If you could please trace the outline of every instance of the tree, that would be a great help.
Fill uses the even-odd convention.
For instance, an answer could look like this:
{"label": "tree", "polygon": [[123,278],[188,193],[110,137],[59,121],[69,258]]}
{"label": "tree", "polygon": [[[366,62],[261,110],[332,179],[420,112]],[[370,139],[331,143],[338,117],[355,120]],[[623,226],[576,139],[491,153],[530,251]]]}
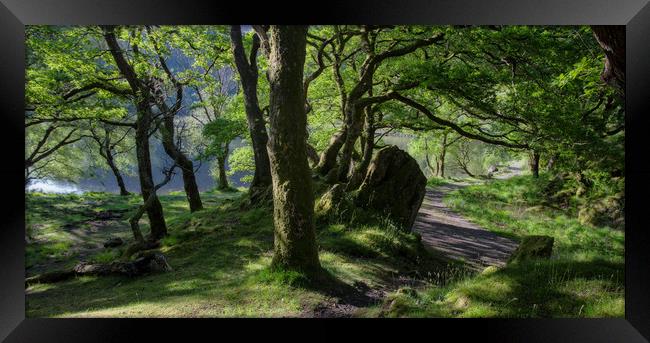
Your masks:
{"label": "tree", "polygon": [[625,26],[620,26],[609,25],[605,26],[591,26],[595,36],[605,54],[605,61],[603,70],[601,75],[601,79],[616,89],[619,94],[624,97],[625,93]]}
{"label": "tree", "polygon": [[[130,195],[125,185],[123,178],[115,158],[120,154],[130,152],[131,148],[125,148],[119,146],[123,143],[131,133],[131,128],[127,127],[122,134],[118,132],[119,136],[115,139],[113,136],[112,128],[108,125],[104,124],[97,128],[90,128],[90,132],[92,139],[97,143],[97,150],[102,158],[103,158],[113,174],[120,190],[120,195],[125,196]],[[119,150],[119,148],[124,148]]]}
{"label": "tree", "polygon": [[[120,47],[115,34],[116,26],[102,26],[105,41],[110,49],[110,53],[120,73],[127,81],[134,98],[137,114],[136,122],[121,125],[130,126],[135,128],[136,153],[138,162],[138,172],[142,197],[146,205],[146,211],[149,219],[151,231],[151,240],[157,240],[167,235],[167,228],[164,217],[162,205],[155,194],[156,190],[153,180],[149,147],[149,138],[155,129],[151,105],[156,102],[152,94],[154,86],[150,80],[141,80],[136,73],[134,68],[124,56],[124,50]],[[132,47],[137,51],[137,44]]]}
{"label": "tree", "polygon": [[304,104],[303,72],[305,60],[306,38],[307,28],[303,26],[271,26],[269,33],[269,64],[270,102],[269,111],[270,127],[268,148],[273,184],[274,221],[275,228],[273,266],[312,273],[320,270],[313,218],[314,204],[311,174],[307,159],[306,136],[306,126],[307,122]]}
{"label": "tree", "polygon": [[232,25],[230,33],[235,64],[239,74],[244,96],[244,100],[249,132],[254,153],[255,159],[255,172],[251,183],[249,192],[251,201],[254,203],[258,202],[266,191],[271,185],[271,176],[269,160],[267,149],[268,137],[266,129],[266,124],[262,114],[257,95],[258,73],[257,56],[260,45],[260,37],[255,33],[252,38],[252,45],[248,58],[247,58],[242,39],[241,28],[239,25]]}
{"label": "tree", "polygon": [[214,156],[217,160],[219,179],[218,189],[223,190],[228,189],[227,175],[225,167],[225,162],[228,157],[230,142],[236,138],[244,135],[246,131],[246,123],[238,118],[228,117],[218,117],[205,125],[203,129],[203,135],[207,137],[210,141],[208,146],[204,153],[205,156]]}

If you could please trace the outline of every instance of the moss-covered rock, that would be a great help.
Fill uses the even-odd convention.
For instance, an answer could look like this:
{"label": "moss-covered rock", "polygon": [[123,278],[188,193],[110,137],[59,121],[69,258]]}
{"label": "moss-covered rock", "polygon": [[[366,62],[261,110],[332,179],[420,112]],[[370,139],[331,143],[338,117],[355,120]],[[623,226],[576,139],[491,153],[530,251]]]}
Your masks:
{"label": "moss-covered rock", "polygon": [[409,154],[395,146],[388,146],[378,151],[369,167],[363,182],[359,188],[354,201],[355,205],[364,208],[372,209],[386,216],[406,230],[410,230],[412,226],[425,194],[426,178],[422,172],[416,160],[412,158]]}
{"label": "moss-covered rock", "polygon": [[624,199],[623,192],[615,195],[602,198],[592,202],[589,202],[582,206],[578,213],[578,218],[581,224],[585,225],[600,226],[607,226],[618,229],[624,229]]}
{"label": "moss-covered rock", "polygon": [[338,173],[337,175],[338,168],[332,168],[325,176],[325,182],[329,184],[334,184],[338,182]]}
{"label": "moss-covered rock", "polygon": [[550,258],[554,242],[554,238],[549,236],[534,235],[532,236],[525,236],[515,251],[514,251],[509,260],[509,263],[521,261],[533,258]]}
{"label": "moss-covered rock", "polygon": [[326,191],[320,198],[316,203],[315,212],[317,216],[328,217],[337,213],[340,208],[341,203],[344,199],[345,193],[345,184],[335,184]]}
{"label": "moss-covered rock", "polygon": [[414,298],[418,298],[419,296],[416,290],[410,287],[401,287],[395,292],[398,294],[403,295]]}

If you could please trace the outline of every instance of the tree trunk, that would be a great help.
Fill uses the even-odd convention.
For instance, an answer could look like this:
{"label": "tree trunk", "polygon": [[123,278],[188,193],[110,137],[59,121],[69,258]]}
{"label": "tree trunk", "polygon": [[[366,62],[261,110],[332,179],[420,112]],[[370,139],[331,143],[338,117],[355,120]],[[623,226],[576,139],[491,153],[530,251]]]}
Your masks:
{"label": "tree trunk", "polygon": [[613,87],[624,97],[625,89],[625,49],[626,35],[625,26],[608,25],[604,26],[591,26],[596,39],[604,51],[606,57],[603,71],[601,74],[601,79]]}
{"label": "tree trunk", "polygon": [[443,139],[442,146],[439,158],[439,176],[443,178],[445,177],[445,160],[446,156],[447,140],[448,134],[446,131],[443,136]]}
{"label": "tree trunk", "polygon": [[304,105],[303,72],[306,50],[306,36],[307,28],[303,26],[271,26],[270,33],[269,75],[270,91],[270,138],[268,146],[273,184],[274,224],[274,247],[273,266],[310,273],[320,270],[313,219],[314,201],[311,174],[307,160],[306,141],[306,129],[307,121]]}
{"label": "tree trunk", "polygon": [[[149,131],[151,127],[152,115],[150,105],[153,100],[147,89],[145,89],[134,70],[125,58],[114,34],[114,26],[104,27],[104,36],[113,58],[121,74],[125,77],[133,92],[137,97],[136,103],[137,115],[135,133],[136,153],[138,164],[138,172],[142,197],[145,202],[155,190],[152,173],[149,146]],[[164,237],[167,233],[167,229],[161,204],[156,196],[154,201],[147,209],[147,215],[149,219],[151,232],[150,235],[153,240]]]}
{"label": "tree trunk", "polygon": [[307,153],[308,159],[312,166],[316,166],[318,164],[319,160],[319,156],[317,151],[313,146],[308,143],[307,142],[306,148],[307,146]]}
{"label": "tree trunk", "polygon": [[320,175],[326,175],[332,169],[336,167],[338,154],[345,141],[347,135],[347,131],[344,127],[337,132],[331,139],[327,147],[323,152],[320,157],[320,159],[316,169]]}
{"label": "tree trunk", "polygon": [[243,91],[245,108],[249,132],[254,153],[255,169],[250,188],[251,201],[256,202],[261,199],[257,199],[256,194],[260,194],[271,185],[271,179],[269,159],[267,150],[268,138],[265,122],[259,104],[257,93],[258,71],[256,56],[260,46],[260,41],[257,35],[253,35],[253,46],[252,46],[249,59],[247,59],[242,40],[241,33],[241,27],[238,25],[233,25],[230,32],[234,58],[236,67],[240,76]]}
{"label": "tree trunk", "polygon": [[539,176],[539,164],[540,156],[539,152],[535,151],[532,151],[529,161],[529,164],[531,172],[534,178],[538,178]]}
{"label": "tree trunk", "polygon": [[116,179],[118,186],[120,190],[120,194],[121,196],[125,196],[130,195],[126,187],[122,176],[113,159],[113,157],[110,150],[109,151],[105,151],[105,156],[106,161],[114,175]]}
{"label": "tree trunk", "polygon": [[551,156],[548,161],[546,166],[546,170],[550,172],[551,171],[552,171],[555,166],[558,156],[558,154],[556,153],[552,155]]}
{"label": "tree trunk", "polygon": [[460,161],[458,161],[458,163],[461,168],[467,175],[471,177],[475,177],[475,175],[470,172],[468,168],[467,164],[465,164]]}
{"label": "tree trunk", "polygon": [[[375,132],[373,109],[370,106],[365,108],[364,138],[362,143],[363,153],[361,160],[357,167],[355,169],[346,189],[349,190],[354,190],[358,188],[363,181],[373,156]],[[369,95],[373,95],[371,91]]]}
{"label": "tree trunk", "polygon": [[218,190],[225,190],[229,188],[229,185],[226,170],[226,162],[229,151],[228,143],[224,145],[222,156],[217,158],[218,167],[219,173],[219,179]]}
{"label": "tree trunk", "polygon": [[362,127],[364,120],[364,113],[357,105],[354,101],[348,98],[349,103],[346,106],[346,123],[345,128],[347,129],[347,133],[342,150],[339,166],[338,175],[338,181],[347,181],[349,173],[355,144],[361,133]]}
{"label": "tree trunk", "polygon": [[[149,137],[148,133],[151,122],[151,113],[148,104],[144,104],[140,101],[137,106],[138,110],[137,126],[135,131],[136,149],[138,164],[138,171],[142,198],[145,203],[155,192],[152,171],[149,147]],[[163,209],[158,197],[154,195],[153,199],[147,209],[147,215],[149,219],[151,232],[150,231],[151,240],[157,240],[167,235],[167,229],[164,217]]]}
{"label": "tree trunk", "polygon": [[173,115],[167,114],[164,119],[164,127],[162,130],[162,144],[165,151],[180,167],[182,173],[184,188],[191,212],[199,211],[203,208],[194,171],[193,162],[178,148],[174,142],[174,128]]}

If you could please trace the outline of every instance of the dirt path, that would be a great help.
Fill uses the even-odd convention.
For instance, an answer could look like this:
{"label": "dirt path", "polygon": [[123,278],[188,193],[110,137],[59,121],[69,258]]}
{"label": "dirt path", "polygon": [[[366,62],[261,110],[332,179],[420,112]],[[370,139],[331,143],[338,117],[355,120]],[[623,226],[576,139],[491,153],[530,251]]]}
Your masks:
{"label": "dirt path", "polygon": [[504,265],[511,253],[517,246],[516,241],[498,235],[476,225],[450,210],[443,202],[443,197],[452,191],[468,185],[466,184],[449,184],[426,190],[426,194],[413,227],[413,230],[421,235],[423,243],[450,258],[463,261],[470,266],[476,269],[481,269],[491,265],[500,266]]}

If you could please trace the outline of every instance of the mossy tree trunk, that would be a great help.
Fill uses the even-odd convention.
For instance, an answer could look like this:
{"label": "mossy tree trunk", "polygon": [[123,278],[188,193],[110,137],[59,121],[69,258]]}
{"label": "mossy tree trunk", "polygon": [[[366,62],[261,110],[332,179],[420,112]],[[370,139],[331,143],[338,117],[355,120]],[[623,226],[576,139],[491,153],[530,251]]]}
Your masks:
{"label": "mossy tree trunk", "polygon": [[[375,137],[374,108],[370,106],[365,108],[365,113],[364,130],[362,143],[363,153],[360,162],[355,169],[347,185],[347,190],[356,190],[362,183],[372,159],[375,145],[374,142]],[[372,97],[372,93],[370,90],[369,93]]]}
{"label": "mossy tree trunk", "polygon": [[270,49],[269,62],[270,104],[270,134],[268,147],[273,185],[274,225],[275,225],[273,266],[277,267],[311,273],[320,270],[313,219],[314,203],[311,174],[307,159],[306,136],[307,120],[304,105],[303,73],[306,50],[307,26],[271,26],[269,34],[269,43]]}
{"label": "mossy tree trunk", "polygon": [[332,169],[336,167],[338,154],[345,141],[347,135],[347,131],[344,127],[334,134],[325,150],[323,152],[320,157],[320,159],[316,169],[321,175],[325,175]]}
{"label": "mossy tree trunk", "polygon": [[255,168],[253,179],[250,185],[250,190],[251,202],[258,202],[257,195],[264,194],[266,189],[271,186],[270,162],[267,150],[268,136],[262,111],[259,106],[259,101],[257,95],[258,71],[257,58],[257,54],[260,47],[260,40],[258,36],[254,35],[250,53],[247,59],[241,35],[241,27],[238,25],[232,25],[230,33],[235,64],[239,74],[243,90],[245,108],[251,141],[254,154]]}

